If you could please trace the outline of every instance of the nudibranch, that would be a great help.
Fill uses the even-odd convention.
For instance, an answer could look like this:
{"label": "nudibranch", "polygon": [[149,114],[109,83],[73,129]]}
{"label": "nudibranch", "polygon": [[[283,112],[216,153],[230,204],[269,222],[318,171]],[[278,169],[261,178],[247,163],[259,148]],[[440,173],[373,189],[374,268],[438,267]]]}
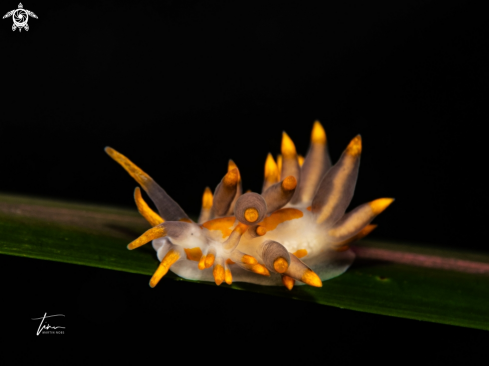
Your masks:
{"label": "nudibranch", "polygon": [[354,260],[355,255],[349,246],[353,242],[366,236],[375,228],[370,222],[393,202],[392,198],[381,198],[361,205],[344,214],[351,201],[357,180],[362,144],[361,135],[354,137],[335,165],[331,164],[327,147],[326,132],[317,120],[313,125],[310,148],[305,158],[297,154],[294,143],[284,131],[282,136],[281,153],[275,161],[270,153],[266,160],[263,186],[261,194],[252,192],[242,193],[242,182],[239,170],[234,162],[230,159],[227,172],[212,194],[208,186],[204,191],[200,216],[197,223],[190,219],[181,207],[148,175],[123,155],[108,146],[105,151],[137,181],[153,201],[159,213],[154,212],[143,199],[139,187],[135,188],[135,200],[139,211],[152,227],[128,245],[128,249],[133,250],[151,241],[161,263],[150,280],[149,285],[153,288],[169,270],[186,279],[230,284],[234,281],[247,282],[262,285],[283,285],[291,290],[295,283],[321,287],[322,282],[344,273]]}

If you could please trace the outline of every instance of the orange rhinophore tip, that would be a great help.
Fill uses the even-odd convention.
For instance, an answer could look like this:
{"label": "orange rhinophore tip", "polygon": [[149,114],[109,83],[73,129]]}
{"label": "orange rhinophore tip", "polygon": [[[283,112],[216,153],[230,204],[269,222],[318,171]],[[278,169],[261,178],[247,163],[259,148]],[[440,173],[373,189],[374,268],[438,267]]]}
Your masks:
{"label": "orange rhinophore tip", "polygon": [[255,264],[251,269],[252,272],[262,275],[266,276],[270,276],[270,273],[267,268],[260,264]]}
{"label": "orange rhinophore tip", "polygon": [[302,155],[298,155],[298,162],[300,167],[302,167],[303,164],[305,159]]}
{"label": "orange rhinophore tip", "polygon": [[238,183],[239,179],[239,173],[237,168],[234,168],[229,171],[228,172],[223,179],[223,184],[228,187],[233,187]]}
{"label": "orange rhinophore tip", "polygon": [[247,210],[246,208],[244,215],[245,219],[251,223],[255,222],[258,218],[259,217],[259,213],[257,209],[255,208],[248,208]]}
{"label": "orange rhinophore tip", "polygon": [[279,174],[278,167],[272,155],[269,153],[266,160],[265,165],[265,170],[264,174],[265,180],[266,180],[272,183],[276,183],[278,181],[277,177]]}
{"label": "orange rhinophore tip", "polygon": [[280,257],[274,260],[273,266],[276,272],[281,273],[283,273],[287,271],[288,267],[288,262],[282,257]]}
{"label": "orange rhinophore tip", "polygon": [[290,158],[295,158],[297,154],[295,146],[293,142],[284,130],[282,138],[281,150],[283,157],[287,159]]}
{"label": "orange rhinophore tip", "polygon": [[136,204],[141,215],[149,222],[151,226],[156,226],[164,222],[164,221],[157,213],[152,210],[144,200],[142,197],[140,188],[136,187],[135,189],[134,196]]}
{"label": "orange rhinophore tip", "polygon": [[369,202],[369,204],[373,212],[377,215],[379,214],[387,208],[394,200],[393,198],[382,198]]}
{"label": "orange rhinophore tip", "polygon": [[326,142],[326,135],[325,131],[323,127],[319,121],[315,121],[313,127],[311,135],[311,141],[312,143],[316,143],[325,144]]}
{"label": "orange rhinophore tip", "polygon": [[178,251],[171,249],[165,256],[161,262],[157,270],[156,270],[149,283],[150,287],[154,288],[156,285],[161,279],[167,273],[171,266],[172,265],[180,258],[180,255]]}
{"label": "orange rhinophore tip", "polygon": [[222,265],[218,264],[214,265],[213,274],[215,281],[216,284],[219,285],[224,281],[225,277],[225,273],[224,268]]}
{"label": "orange rhinophore tip", "polygon": [[322,282],[318,275],[316,273],[309,269],[307,269],[302,276],[301,281],[311,286],[318,287],[322,287]]}
{"label": "orange rhinophore tip", "polygon": [[213,201],[213,195],[211,189],[208,187],[206,187],[203,195],[202,202],[202,207],[205,209],[209,209],[212,207]]}
{"label": "orange rhinophore tip", "polygon": [[164,227],[159,226],[155,226],[144,233],[138,238],[129,244],[128,243],[127,249],[132,250],[141,246],[155,239],[166,236],[166,231]]}
{"label": "orange rhinophore tip", "polygon": [[295,177],[293,176],[289,176],[285,178],[282,183],[282,187],[287,191],[290,191],[296,188],[297,184],[297,181]]}
{"label": "orange rhinophore tip", "polygon": [[362,148],[362,140],[360,135],[358,135],[354,138],[353,138],[349,144],[346,149],[347,154],[353,156],[357,156],[361,154]]}
{"label": "orange rhinophore tip", "polygon": [[267,231],[265,227],[261,226],[257,226],[257,229],[256,227],[255,231],[258,236],[262,236],[265,235]]}
{"label": "orange rhinophore tip", "polygon": [[205,262],[205,268],[210,268],[214,263],[215,259],[215,255],[212,253],[210,253],[206,255]]}
{"label": "orange rhinophore tip", "polygon": [[206,259],[206,255],[202,255],[202,256],[199,261],[198,266],[199,270],[202,270],[206,268],[205,263]]}
{"label": "orange rhinophore tip", "polygon": [[257,264],[258,263],[257,259],[250,255],[245,255],[247,254],[243,255],[241,259],[243,263],[251,265]]}
{"label": "orange rhinophore tip", "polygon": [[284,285],[288,290],[292,290],[293,286],[294,288],[295,281],[294,279],[288,276],[284,275],[283,277],[282,275],[282,281]]}

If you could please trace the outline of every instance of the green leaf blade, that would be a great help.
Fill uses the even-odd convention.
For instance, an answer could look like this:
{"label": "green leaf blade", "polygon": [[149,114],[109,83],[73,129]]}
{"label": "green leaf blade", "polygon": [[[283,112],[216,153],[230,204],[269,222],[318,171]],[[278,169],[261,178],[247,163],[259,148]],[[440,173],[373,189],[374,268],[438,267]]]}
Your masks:
{"label": "green leaf blade", "polygon": [[[343,275],[323,283],[323,287],[297,286],[290,292],[284,287],[269,287],[243,283],[220,286],[249,291],[360,311],[481,329],[489,330],[489,255],[445,250],[416,245],[403,245],[378,241],[366,240],[359,243],[357,247],[358,256],[351,268]],[[5,254],[91,266],[152,276],[159,263],[150,244],[129,252],[126,245],[150,227],[135,211],[130,210],[4,195],[0,195],[0,253]],[[183,280],[170,272],[165,278]],[[208,285],[216,285],[209,282],[201,282]]]}

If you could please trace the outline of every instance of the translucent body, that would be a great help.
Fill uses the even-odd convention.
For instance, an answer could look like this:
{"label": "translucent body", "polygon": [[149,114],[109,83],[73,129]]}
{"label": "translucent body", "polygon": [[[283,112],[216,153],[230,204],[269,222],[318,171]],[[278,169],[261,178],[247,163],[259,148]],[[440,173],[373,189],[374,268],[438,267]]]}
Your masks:
{"label": "translucent body", "polygon": [[294,144],[288,135],[283,133],[282,154],[277,165],[270,153],[265,164],[265,177],[262,194],[250,192],[242,194],[241,176],[235,163],[229,160],[228,171],[216,188],[213,196],[209,187],[204,191],[201,214],[198,223],[193,222],[176,202],[148,175],[121,154],[110,148],[106,148],[107,153],[122,166],[145,190],[158,208],[159,215],[150,209],[144,201],[138,187],[134,194],[139,211],[153,227],[128,245],[128,249],[135,249],[151,241],[161,263],[150,281],[151,288],[170,270],[182,277],[190,280],[213,281],[218,285],[222,283],[247,282],[262,285],[285,285],[290,291],[294,285],[307,284],[321,288],[322,282],[344,273],[356,257],[348,245],[370,233],[377,226],[369,224],[376,216],[392,203],[393,199],[383,198],[366,203],[345,214],[353,195],[356,184],[362,148],[361,136],[357,136],[351,141],[336,164],[332,166],[327,151],[325,132],[319,122],[315,122],[311,136],[311,146],[305,159],[299,159]]}

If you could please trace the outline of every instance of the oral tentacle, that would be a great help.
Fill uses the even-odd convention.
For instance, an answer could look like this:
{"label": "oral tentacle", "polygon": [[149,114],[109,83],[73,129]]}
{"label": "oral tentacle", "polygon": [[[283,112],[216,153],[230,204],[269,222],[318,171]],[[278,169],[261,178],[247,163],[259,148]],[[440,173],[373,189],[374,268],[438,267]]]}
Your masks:
{"label": "oral tentacle", "polygon": [[262,188],[262,193],[266,191],[270,186],[278,182],[279,181],[280,173],[278,169],[278,167],[271,153],[268,154],[265,164],[264,179],[264,180]]}
{"label": "oral tentacle", "polygon": [[156,239],[163,237],[167,235],[167,231],[163,225],[165,223],[158,225],[148,230],[135,240],[128,244],[127,248],[130,250],[136,249],[137,248],[148,243],[153,240]]}
{"label": "oral tentacle", "polygon": [[223,178],[216,188],[214,193],[213,206],[213,210],[216,216],[221,216],[225,215],[228,211],[237,191],[237,187],[239,178],[239,174],[238,169],[234,168],[227,173]]}
{"label": "oral tentacle", "polygon": [[127,246],[129,250],[132,250],[146,244],[152,240],[159,238],[168,236],[173,243],[182,247],[190,249],[196,247],[203,247],[206,243],[206,239],[202,236],[201,229],[197,224],[179,221],[167,221],[148,230]]}
{"label": "oral tentacle", "polygon": [[212,219],[212,215],[213,215],[212,211],[213,201],[213,195],[211,189],[208,187],[206,187],[202,198],[202,206],[198,221],[199,224],[201,224]]}
{"label": "oral tentacle", "polygon": [[134,197],[138,210],[143,217],[149,222],[152,227],[157,226],[165,221],[155,212],[149,207],[142,197],[140,188],[136,186],[134,193]]}
{"label": "oral tentacle", "polygon": [[311,211],[317,215],[317,224],[323,223],[326,225],[333,225],[341,218],[352,199],[357,179],[362,147],[361,138],[358,134],[350,143],[341,156],[339,160],[324,176],[320,183],[312,203]]}
{"label": "oral tentacle", "polygon": [[301,168],[301,180],[296,193],[292,201],[293,204],[312,201],[321,180],[326,173],[331,167],[331,162],[327,147],[327,140],[325,131],[319,121],[315,121],[311,134],[311,143],[303,164]]}
{"label": "oral tentacle", "polygon": [[149,282],[150,287],[154,288],[162,278],[165,276],[172,265],[182,258],[182,254],[174,245],[166,254],[155,272]]}
{"label": "oral tentacle", "polygon": [[327,231],[333,243],[343,242],[356,235],[370,223],[375,217],[386,209],[395,199],[390,198],[382,198],[361,205],[356,208],[347,214],[332,227]]}
{"label": "oral tentacle", "polygon": [[296,178],[293,176],[287,176],[283,181],[276,183],[272,185],[262,194],[267,204],[267,213],[271,213],[281,208],[287,204],[291,199],[293,197],[296,190],[297,182]]}
{"label": "oral tentacle", "polygon": [[105,148],[106,153],[124,168],[141,186],[148,194],[153,202],[155,203],[160,215],[164,220],[169,221],[190,220],[189,218],[182,208],[166,193],[164,189],[157,184],[151,177],[133,163],[126,157],[110,147]]}

